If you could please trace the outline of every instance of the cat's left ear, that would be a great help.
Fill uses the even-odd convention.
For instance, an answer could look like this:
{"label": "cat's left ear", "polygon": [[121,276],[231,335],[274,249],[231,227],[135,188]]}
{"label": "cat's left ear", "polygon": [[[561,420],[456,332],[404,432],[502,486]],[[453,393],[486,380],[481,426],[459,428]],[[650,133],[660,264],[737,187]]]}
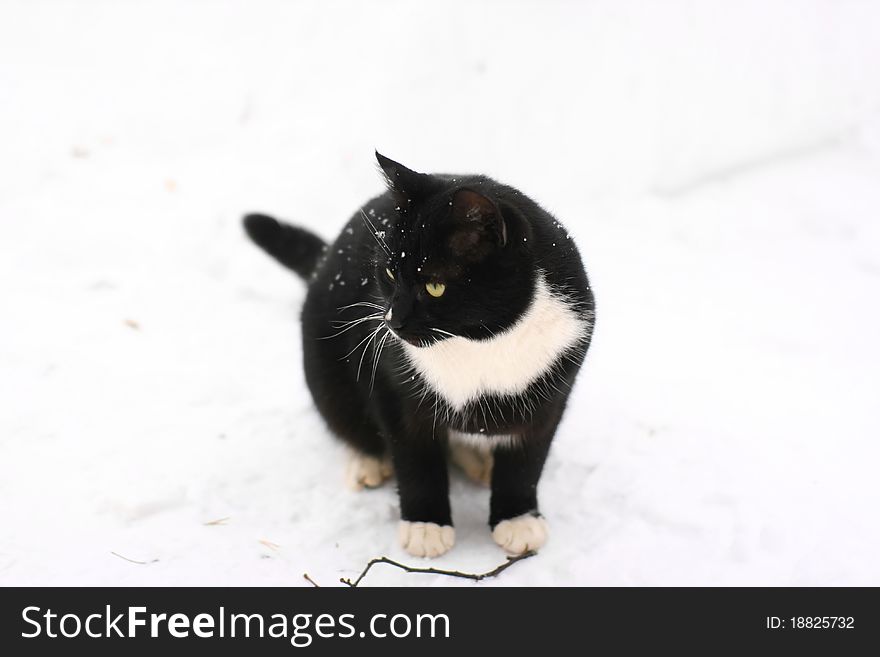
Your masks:
{"label": "cat's left ear", "polygon": [[469,262],[479,262],[507,243],[507,228],[506,223],[497,205],[489,198],[471,189],[459,189],[454,194],[450,203],[451,230],[448,239],[448,244],[455,256]]}
{"label": "cat's left ear", "polygon": [[452,214],[455,221],[460,225],[481,233],[484,238],[494,238],[498,246],[505,246],[507,242],[507,228],[506,223],[499,209],[491,199],[471,189],[460,189],[454,194],[452,202]]}
{"label": "cat's left ear", "polygon": [[376,151],[375,155],[386,181],[388,187],[397,201],[401,210],[407,210],[413,200],[424,196],[430,188],[431,179],[428,175],[416,172],[388,158]]}

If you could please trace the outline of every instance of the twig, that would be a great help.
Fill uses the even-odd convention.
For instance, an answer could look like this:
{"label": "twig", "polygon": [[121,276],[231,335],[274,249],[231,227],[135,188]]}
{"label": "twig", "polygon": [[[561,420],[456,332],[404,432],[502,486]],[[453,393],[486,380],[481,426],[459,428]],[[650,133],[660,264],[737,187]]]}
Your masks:
{"label": "twig", "polygon": [[148,565],[159,561],[159,559],[157,558],[150,561],[140,561],[129,558],[115,552],[111,551],[110,553],[115,556],[122,559],[135,564],[142,565]]}
{"label": "twig", "polygon": [[507,557],[507,561],[490,571],[482,574],[465,573],[458,571],[451,571],[432,568],[417,568],[404,565],[383,556],[371,560],[357,579],[353,582],[347,578],[340,578],[341,582],[351,587],[357,587],[372,567],[376,564],[383,563],[391,565],[410,573],[434,574],[469,579],[476,581],[480,581],[486,578],[495,577],[515,563],[536,555],[536,551],[529,551],[520,555]]}
{"label": "twig", "polygon": [[225,525],[230,518],[228,517],[224,517],[218,519],[203,523],[204,526],[212,526]]}
{"label": "twig", "polygon": [[304,579],[311,583],[314,587],[319,588],[320,588],[320,585],[315,582],[307,573],[303,573],[303,575]]}

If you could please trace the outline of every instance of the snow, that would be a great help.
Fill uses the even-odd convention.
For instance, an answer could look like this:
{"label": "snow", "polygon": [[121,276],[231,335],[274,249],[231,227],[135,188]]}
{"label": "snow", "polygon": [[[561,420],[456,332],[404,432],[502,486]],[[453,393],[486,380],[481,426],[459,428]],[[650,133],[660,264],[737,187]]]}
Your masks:
{"label": "snow", "polygon": [[[307,585],[301,574],[331,586],[379,554],[410,562],[395,542],[398,515],[393,488],[354,494],[343,487],[345,449],[330,439],[303,383],[297,318],[305,287],[246,242],[239,221],[245,211],[275,212],[332,238],[358,205],[382,188],[372,156],[374,147],[415,169],[486,173],[521,188],[556,213],[583,253],[597,295],[598,317],[593,347],[549,459],[540,492],[551,535],[541,554],[479,584],[376,567],[366,585],[878,585],[880,322],[880,48],[877,5],[858,2],[477,3],[95,2],[9,3],[0,8],[0,483],[0,585]],[[457,546],[431,565],[474,572],[489,570],[504,560],[487,529],[488,495],[454,474],[452,486]]]}

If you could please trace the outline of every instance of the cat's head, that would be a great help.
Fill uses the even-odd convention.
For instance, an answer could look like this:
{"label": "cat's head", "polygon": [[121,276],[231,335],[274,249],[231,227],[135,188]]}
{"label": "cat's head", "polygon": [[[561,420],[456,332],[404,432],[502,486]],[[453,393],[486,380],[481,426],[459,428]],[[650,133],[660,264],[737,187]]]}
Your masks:
{"label": "cat's head", "polygon": [[511,327],[529,306],[535,289],[537,271],[528,245],[532,234],[528,220],[516,206],[515,191],[482,176],[458,177],[417,173],[377,153],[376,157],[395,201],[395,221],[377,242],[375,271],[385,302],[386,322],[396,335],[414,346],[426,346],[452,336],[486,340]]}

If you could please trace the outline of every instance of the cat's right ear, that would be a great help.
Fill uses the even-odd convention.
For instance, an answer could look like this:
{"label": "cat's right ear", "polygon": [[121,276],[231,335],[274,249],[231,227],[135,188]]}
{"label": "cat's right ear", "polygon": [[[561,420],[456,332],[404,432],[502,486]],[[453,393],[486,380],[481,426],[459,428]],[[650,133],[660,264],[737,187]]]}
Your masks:
{"label": "cat's right ear", "polygon": [[430,185],[430,176],[416,172],[395,161],[390,159],[376,151],[375,154],[387,185],[397,201],[400,209],[404,211],[408,210],[414,199],[418,199],[426,194]]}

